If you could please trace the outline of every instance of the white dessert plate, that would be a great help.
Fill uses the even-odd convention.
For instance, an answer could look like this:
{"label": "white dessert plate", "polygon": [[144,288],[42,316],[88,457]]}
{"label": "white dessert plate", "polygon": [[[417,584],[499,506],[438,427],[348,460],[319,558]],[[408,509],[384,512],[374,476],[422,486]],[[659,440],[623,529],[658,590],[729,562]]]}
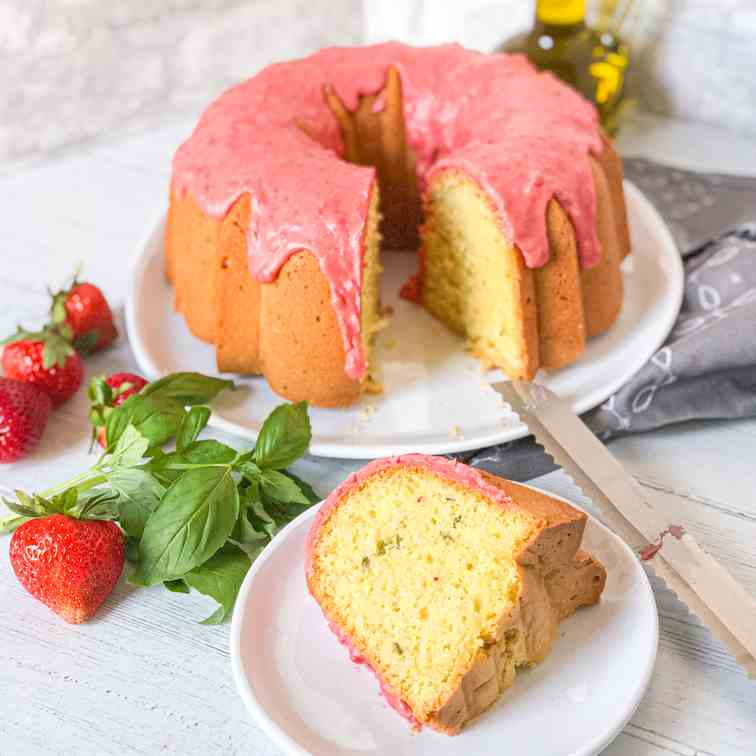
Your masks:
{"label": "white dessert plate", "polygon": [[[313,434],[310,450],[314,455],[348,458],[370,458],[410,452],[441,454],[474,449],[527,436],[528,430],[488,385],[504,378],[498,370],[482,374],[478,361],[463,352],[463,342],[416,305],[398,298],[399,287],[415,269],[414,254],[385,254],[381,299],[395,310],[387,328],[377,336],[377,375],[385,387],[382,395],[365,397],[353,407],[344,409],[310,408]],[[678,313],[683,291],[683,272],[680,257],[667,227],[649,201],[628,181],[625,185],[633,252],[623,263],[625,299],[621,315],[609,332],[591,340],[581,361],[557,371],[539,374],[537,380],[570,401],[576,412],[583,412],[603,402],[647,361],[665,339]],[[193,337],[172,306],[172,292],[163,275],[162,251],[165,217],[161,217],[139,248],[126,306],[128,335],[141,370],[149,378],[187,369],[217,375],[213,347]],[[281,400],[261,377],[238,377],[243,390],[224,394],[215,402],[210,423],[221,430],[254,440],[265,418]]]}
{"label": "white dessert plate", "polygon": [[493,707],[455,738],[424,729],[419,735],[379,696],[377,681],[367,669],[351,662],[347,651],[330,631],[315,601],[309,596],[304,575],[304,543],[317,506],[297,518],[276,537],[250,569],[241,588],[232,620],[230,643],[233,674],[239,693],[256,722],[286,754],[326,756],[389,754],[396,756],[497,756],[506,753],[533,756],[594,756],[615,738],[632,717],[649,683],[658,645],[658,615],[652,590],[637,557],[617,536],[591,517],[586,528],[584,547],[604,563],[609,577],[600,604],[580,610],[560,624],[554,647],[546,660],[535,668],[518,673],[517,680]]}

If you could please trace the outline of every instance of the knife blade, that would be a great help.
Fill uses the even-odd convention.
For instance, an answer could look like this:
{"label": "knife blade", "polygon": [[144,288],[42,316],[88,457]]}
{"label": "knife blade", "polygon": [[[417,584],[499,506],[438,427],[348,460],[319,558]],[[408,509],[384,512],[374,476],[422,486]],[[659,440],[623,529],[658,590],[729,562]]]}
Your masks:
{"label": "knife blade", "polygon": [[544,448],[598,508],[605,523],[631,547],[725,646],[751,677],[756,677],[756,600],[680,526],[670,522],[651,502],[657,492],[643,490],[604,445],[571,409],[567,403],[545,387],[538,384],[514,380],[491,385],[510,405]]}

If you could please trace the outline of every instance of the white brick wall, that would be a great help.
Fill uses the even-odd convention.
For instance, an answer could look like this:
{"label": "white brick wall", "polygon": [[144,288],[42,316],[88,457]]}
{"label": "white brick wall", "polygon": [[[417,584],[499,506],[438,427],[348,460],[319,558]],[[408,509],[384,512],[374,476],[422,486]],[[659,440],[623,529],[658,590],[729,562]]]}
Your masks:
{"label": "white brick wall", "polygon": [[[625,24],[625,33],[632,46],[634,71],[630,84],[632,93],[643,107],[656,112],[723,125],[738,131],[756,136],[756,0],[636,0]],[[529,27],[532,21],[534,0],[403,0],[363,0],[365,35],[371,41],[397,37],[409,42],[431,44],[454,39],[467,46],[482,50],[492,50],[505,39]],[[597,4],[588,0],[589,9]]]}
{"label": "white brick wall", "polygon": [[644,12],[635,13],[630,20],[631,37],[637,49],[635,89],[640,101],[651,110],[725,126],[738,131],[756,136],[756,0],[678,0],[674,3],[637,0]]}
{"label": "white brick wall", "polygon": [[0,162],[57,148],[111,130],[148,125],[179,114],[200,109],[213,95],[271,62],[301,55],[331,44],[358,44],[361,38],[360,5],[353,0],[55,0],[0,0]]}
{"label": "white brick wall", "polygon": [[[0,0],[0,164],[34,155],[110,131],[139,128],[198,111],[213,95],[272,61],[299,56],[324,46],[390,38],[425,44],[455,39],[469,46],[489,50],[530,23],[533,0],[274,0]],[[756,136],[756,0],[637,0],[626,29],[635,49],[634,91],[642,105],[656,111],[721,124]]]}

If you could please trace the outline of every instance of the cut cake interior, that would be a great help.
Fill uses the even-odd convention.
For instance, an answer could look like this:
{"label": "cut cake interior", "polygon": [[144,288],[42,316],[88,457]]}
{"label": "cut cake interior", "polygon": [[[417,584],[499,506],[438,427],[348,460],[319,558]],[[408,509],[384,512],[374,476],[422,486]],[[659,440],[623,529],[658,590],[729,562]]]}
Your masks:
{"label": "cut cake interior", "polygon": [[495,702],[503,690],[513,683],[517,668],[534,664],[545,658],[555,637],[557,622],[582,605],[597,602],[605,583],[605,568],[579,548],[587,516],[557,499],[446,459],[414,455],[376,461],[341,485],[324,504],[310,533],[307,560],[308,586],[335,632],[356,658],[367,664],[376,673],[387,700],[416,727],[429,726],[452,735]]}

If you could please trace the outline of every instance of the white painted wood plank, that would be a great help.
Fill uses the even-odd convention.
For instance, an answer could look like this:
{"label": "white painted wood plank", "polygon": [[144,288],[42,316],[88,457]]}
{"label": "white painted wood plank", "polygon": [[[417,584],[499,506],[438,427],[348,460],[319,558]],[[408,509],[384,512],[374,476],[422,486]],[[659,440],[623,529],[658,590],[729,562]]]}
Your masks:
{"label": "white painted wood plank", "polygon": [[[80,627],[67,626],[25,593],[14,579],[6,557],[8,538],[0,539],[0,690],[6,692],[6,715],[0,719],[0,753],[187,753],[277,753],[276,749],[251,722],[232,686],[227,649],[228,627],[207,628],[194,623],[209,606],[202,597],[169,594],[160,589],[136,590],[121,583],[94,622]],[[0,279],[0,332],[5,333],[21,318],[33,324],[45,303],[44,284],[60,284],[78,260],[84,262],[84,274],[102,284],[111,300],[121,304],[127,287],[124,262],[144,232],[147,219],[164,205],[170,155],[192,124],[181,123],[28,166],[23,172],[0,176],[0,200],[7,211],[0,239],[8,262]],[[662,586],[654,584],[661,620],[660,655],[649,692],[627,729],[605,752],[613,756],[679,754],[754,755],[756,739],[756,687],[694,617]],[[615,441],[611,448],[644,485],[669,492],[666,503],[675,519],[683,524],[754,593],[756,585],[756,419],[724,423],[694,423]],[[0,470],[0,486],[42,487],[74,474],[89,462],[85,398],[80,395],[54,416],[44,441],[29,459]],[[324,495],[360,463],[305,459],[296,468]],[[88,362],[88,374],[133,368],[133,359],[124,345]],[[536,482],[569,498],[580,497],[563,474],[554,473]]]}

